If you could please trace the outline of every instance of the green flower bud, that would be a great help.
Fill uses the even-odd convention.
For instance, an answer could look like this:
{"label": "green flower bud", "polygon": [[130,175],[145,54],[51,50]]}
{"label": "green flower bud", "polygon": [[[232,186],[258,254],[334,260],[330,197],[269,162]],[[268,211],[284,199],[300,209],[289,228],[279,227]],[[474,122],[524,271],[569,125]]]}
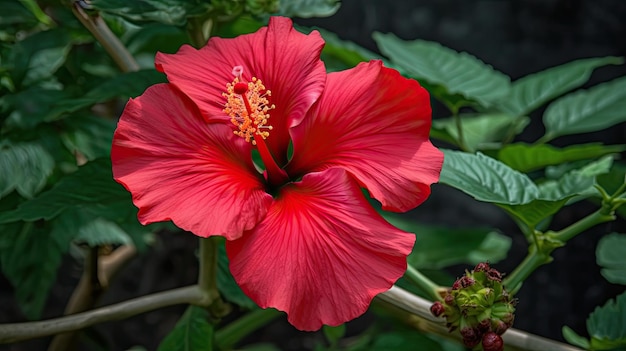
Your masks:
{"label": "green flower bud", "polygon": [[502,284],[502,274],[487,263],[478,263],[472,272],[466,271],[465,275],[457,279],[444,297],[443,303],[438,301],[432,308],[433,314],[438,313],[446,318],[446,324],[450,332],[459,329],[465,345],[471,348],[476,346],[482,341],[487,340],[487,346],[497,350],[503,347],[499,336],[512,326],[514,318],[516,299],[512,299]]}

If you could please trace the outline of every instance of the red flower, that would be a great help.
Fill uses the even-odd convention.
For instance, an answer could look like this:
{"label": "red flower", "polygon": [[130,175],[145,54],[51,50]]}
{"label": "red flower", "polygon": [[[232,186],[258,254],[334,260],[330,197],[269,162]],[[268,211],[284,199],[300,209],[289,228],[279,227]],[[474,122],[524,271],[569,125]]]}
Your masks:
{"label": "red flower", "polygon": [[[374,296],[390,288],[406,269],[406,258],[413,246],[414,236],[389,225],[369,204],[361,191],[363,187],[388,210],[404,212],[422,203],[430,193],[429,185],[437,181],[444,156],[428,141],[431,120],[428,94],[419,84],[374,60],[343,72],[326,74],[320,55],[324,42],[316,30],[307,36],[294,30],[290,19],[275,17],[260,31],[232,39],[213,38],[200,51],[185,45],[176,55],[157,54],[156,67],[166,74],[170,83],[151,86],[139,98],[129,100],[115,132],[112,153],[114,177],[131,192],[142,223],[172,220],[175,224],[202,237],[221,235],[228,239],[226,246],[233,276],[246,294],[262,307],[273,307],[288,312],[290,322],[301,330],[317,330],[322,324],[337,325],[363,314]],[[256,148],[265,168],[261,174],[251,155]]]}

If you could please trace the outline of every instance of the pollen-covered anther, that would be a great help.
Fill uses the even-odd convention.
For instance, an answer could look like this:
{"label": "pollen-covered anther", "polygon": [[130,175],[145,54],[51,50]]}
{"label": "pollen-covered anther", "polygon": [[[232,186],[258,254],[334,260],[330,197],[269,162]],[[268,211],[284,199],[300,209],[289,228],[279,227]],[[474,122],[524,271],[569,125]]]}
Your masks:
{"label": "pollen-covered anther", "polygon": [[226,92],[222,94],[227,99],[223,112],[229,116],[232,123],[237,127],[234,134],[244,138],[247,142],[251,142],[256,146],[255,138],[267,138],[272,127],[267,124],[270,117],[269,111],[275,108],[274,104],[269,104],[268,96],[271,96],[271,91],[266,89],[261,80],[254,77],[248,83],[244,82],[239,73],[232,82],[226,84]]}

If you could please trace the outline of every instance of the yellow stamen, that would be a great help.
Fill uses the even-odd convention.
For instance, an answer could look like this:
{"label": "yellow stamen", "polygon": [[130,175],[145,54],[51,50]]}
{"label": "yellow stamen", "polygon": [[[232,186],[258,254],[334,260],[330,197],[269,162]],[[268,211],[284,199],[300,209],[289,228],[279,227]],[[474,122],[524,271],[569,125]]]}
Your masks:
{"label": "yellow stamen", "polygon": [[254,77],[249,82],[245,83],[241,77],[242,69],[238,66],[232,71],[236,76],[232,82],[226,84],[226,92],[222,94],[227,99],[223,112],[230,116],[230,120],[238,128],[233,133],[256,145],[255,137],[265,139],[269,136],[269,130],[272,130],[272,126],[267,125],[270,116],[269,111],[275,108],[275,105],[270,105],[267,97],[271,96],[271,91],[266,89],[261,80]]}

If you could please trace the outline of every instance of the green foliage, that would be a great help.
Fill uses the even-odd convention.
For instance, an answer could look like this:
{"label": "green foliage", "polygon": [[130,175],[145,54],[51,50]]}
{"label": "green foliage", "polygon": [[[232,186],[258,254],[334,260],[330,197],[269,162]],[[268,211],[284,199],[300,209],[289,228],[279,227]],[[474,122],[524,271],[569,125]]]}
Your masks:
{"label": "green foliage", "polygon": [[300,17],[304,18],[313,17],[327,17],[333,15],[339,9],[340,5],[339,0],[292,0],[288,1],[282,0],[280,3],[280,8],[278,14],[287,17]]}
{"label": "green foliage", "polygon": [[579,335],[574,331],[570,328],[567,326],[563,326],[562,329],[562,333],[565,340],[571,344],[580,347],[584,349],[589,349],[590,345],[590,344],[589,340]]}
{"label": "green foliage", "polygon": [[218,267],[217,282],[218,288],[226,300],[248,309],[254,309],[258,307],[241,289],[236,282],[230,272],[229,263],[224,244],[223,243],[218,246]]}
{"label": "green foliage", "polygon": [[[328,71],[337,71],[351,68],[362,62],[374,59],[382,59],[380,56],[352,42],[340,39],[336,34],[322,29],[316,28],[319,31],[326,43],[322,52],[322,59]],[[386,62],[385,66],[390,66]]]}
{"label": "green foliage", "polygon": [[438,351],[444,351],[441,345],[437,342],[421,334],[414,331],[395,331],[381,334],[377,336],[373,343],[367,347],[367,350],[374,351],[384,351],[388,350],[407,351],[421,350]]}
{"label": "green foliage", "polygon": [[619,145],[607,146],[597,143],[575,145],[559,149],[550,145],[544,144],[531,145],[523,143],[509,144],[498,152],[498,159],[512,168],[521,172],[529,172],[544,168],[547,166],[582,160],[593,159],[612,153],[618,153],[626,150],[626,145]]}
{"label": "green foliage", "polygon": [[96,214],[111,215],[110,210],[114,208],[117,214],[112,216],[125,218],[128,211],[133,211],[129,193],[112,179],[110,159],[99,159],[88,163],[75,172],[64,177],[51,189],[28,201],[24,202],[14,210],[0,214],[0,223],[5,223],[17,221],[23,221],[50,220],[66,210],[87,209]]}
{"label": "green foliage", "polygon": [[472,264],[488,261],[494,263],[499,261],[505,257],[511,245],[511,239],[492,229],[480,228],[454,228],[438,226],[427,226],[414,221],[406,220],[399,216],[386,214],[385,218],[393,225],[403,230],[416,234],[416,241],[412,252],[408,257],[409,265],[419,269],[438,269],[461,263]]}
{"label": "green foliage", "polygon": [[592,88],[567,95],[548,106],[545,112],[543,119],[546,129],[546,138],[553,138],[564,135],[598,131],[609,127],[618,123],[626,121],[626,76],[606,83],[600,84]]}
{"label": "green foliage", "polygon": [[590,314],[587,320],[587,330],[591,338],[590,340],[578,335],[568,327],[563,328],[564,337],[571,343],[585,348],[591,350],[606,350],[623,349],[626,345],[626,293],[622,293],[621,295],[617,296],[615,300],[609,300],[604,306],[598,307]]}
{"label": "green foliage", "polygon": [[501,162],[481,154],[472,154],[444,149],[444,163],[440,178],[440,182],[456,188],[480,201],[495,203],[529,227],[534,228],[542,221],[555,213],[575,196],[583,198],[596,194],[593,188],[597,176],[608,172],[614,159],[610,156],[606,156],[579,169],[575,169],[567,173],[557,180],[549,180],[537,185],[528,176],[513,169]]}
{"label": "green foliage", "polygon": [[626,285],[626,234],[611,233],[611,234],[605,236],[600,240],[596,249],[596,256],[597,264],[602,268],[601,273],[606,279],[612,283]]}
{"label": "green foliage", "polygon": [[103,12],[119,16],[136,23],[153,22],[158,22],[167,24],[180,26],[186,24],[188,17],[202,15],[213,9],[212,2],[196,0],[138,0],[134,1],[114,0],[92,0],[93,7]]}
{"label": "green foliage", "polygon": [[108,157],[110,154],[113,133],[116,125],[115,121],[101,118],[91,115],[76,115],[64,121],[64,131],[60,136],[62,141],[66,148],[74,154],[80,153],[90,161],[100,158]]}
{"label": "green foliage", "polygon": [[56,278],[56,273],[64,253],[68,251],[69,243],[76,230],[76,223],[72,221],[71,216],[61,216],[53,223],[40,222],[30,223],[16,223],[10,226],[0,226],[3,244],[0,248],[0,265],[3,274],[7,277],[14,287],[17,300],[25,316],[30,319],[36,319],[40,317],[44,305],[49,291]]}
{"label": "green foliage", "polygon": [[436,43],[422,40],[404,41],[391,34],[374,33],[373,37],[382,53],[390,58],[392,62],[402,68],[413,77],[430,86],[430,92],[453,108],[457,109],[471,102],[475,102],[482,106],[488,107],[507,96],[510,86],[510,78],[495,70],[475,57],[467,53],[460,53]]}
{"label": "green foliage", "polygon": [[42,189],[46,184],[47,179],[51,175],[55,165],[52,157],[39,143],[33,142],[28,143],[12,144],[0,146],[0,175],[0,199],[7,194],[15,189],[20,195],[27,198],[31,198]]}
{"label": "green foliage", "polygon": [[209,314],[207,310],[197,306],[190,305],[186,311],[172,330],[160,344],[158,348],[159,351],[209,351],[213,350],[213,339],[214,333],[213,326],[208,322]]}
{"label": "green foliage", "polygon": [[[530,118],[515,118],[506,114],[461,114],[459,117],[463,135],[463,143],[468,151],[472,151],[489,148],[496,148],[500,146],[504,139],[508,137],[511,132],[515,134],[520,134],[530,122]],[[434,119],[431,131],[431,135],[435,138],[455,144],[459,145],[459,135],[457,126],[454,118]]]}
{"label": "green foliage", "polygon": [[481,153],[473,154],[450,150],[444,150],[444,162],[440,182],[456,188],[481,201],[512,205],[525,204],[537,199],[539,195],[537,187],[526,175],[514,170],[502,163]]}
{"label": "green foliage", "polygon": [[86,243],[89,247],[94,247],[107,244],[114,245],[124,245],[131,244],[132,241],[128,234],[121,229],[118,225],[110,221],[100,218],[96,218],[83,226],[79,229],[78,234],[74,239],[77,243]]}
{"label": "green foliage", "polygon": [[608,173],[613,163],[613,156],[605,156],[597,161],[590,163],[583,167],[569,171],[557,180],[550,180],[538,185],[541,199],[558,200],[574,195],[589,196],[595,194],[593,187],[596,182],[595,180],[598,175]]}
{"label": "green foliage", "polygon": [[339,340],[344,337],[346,330],[345,324],[341,324],[341,325],[334,327],[324,325],[322,329],[325,337],[331,345],[336,345]]}
{"label": "green foliage", "polygon": [[589,78],[594,69],[607,65],[614,65],[623,63],[623,59],[616,57],[606,57],[604,58],[596,58],[577,60],[533,74],[524,77],[512,83],[509,98],[499,102],[498,107],[504,111],[514,116],[519,116],[527,114],[553,99],[563,94],[584,84]]}
{"label": "green foliage", "polygon": [[626,293],[622,293],[621,295],[617,296],[615,300],[609,300],[604,306],[598,307],[592,312],[587,320],[587,329],[591,338],[591,348],[595,350],[607,350],[626,346]]}

